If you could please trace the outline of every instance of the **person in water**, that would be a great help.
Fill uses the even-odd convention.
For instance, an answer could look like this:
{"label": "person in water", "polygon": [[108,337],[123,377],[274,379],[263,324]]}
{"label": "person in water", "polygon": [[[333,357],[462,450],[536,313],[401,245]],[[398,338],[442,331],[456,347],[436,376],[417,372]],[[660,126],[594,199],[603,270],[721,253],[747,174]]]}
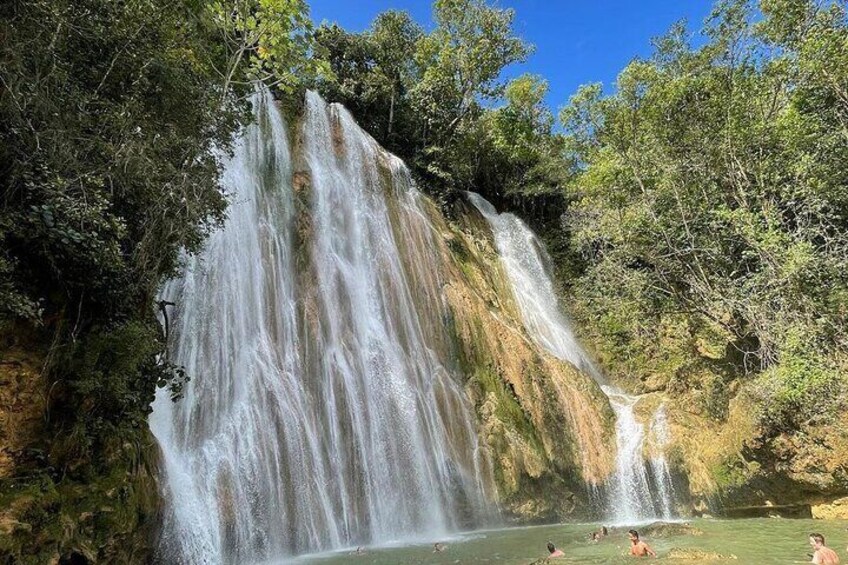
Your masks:
{"label": "person in water", "polygon": [[556,548],[552,542],[547,542],[547,549],[549,552],[549,558],[565,557],[565,553]]}
{"label": "person in water", "polygon": [[825,537],[819,533],[811,533],[809,537],[809,542],[814,551],[811,562],[818,565],[838,565],[840,562],[838,555],[831,549],[825,546]]}
{"label": "person in water", "polygon": [[608,536],[608,530],[606,526],[602,526],[601,531],[601,537],[605,537]]}
{"label": "person in water", "polygon": [[644,557],[648,556],[657,557],[656,553],[643,541],[640,540],[638,531],[634,530],[630,530],[628,533],[631,542],[630,555],[640,557]]}
{"label": "person in water", "polygon": [[591,541],[596,543],[600,541],[601,537],[601,535],[597,532],[592,532],[591,535]]}
{"label": "person in water", "polygon": [[439,542],[438,542],[434,544],[434,548],[433,551],[434,553],[439,552],[445,551],[447,549],[447,545]]}

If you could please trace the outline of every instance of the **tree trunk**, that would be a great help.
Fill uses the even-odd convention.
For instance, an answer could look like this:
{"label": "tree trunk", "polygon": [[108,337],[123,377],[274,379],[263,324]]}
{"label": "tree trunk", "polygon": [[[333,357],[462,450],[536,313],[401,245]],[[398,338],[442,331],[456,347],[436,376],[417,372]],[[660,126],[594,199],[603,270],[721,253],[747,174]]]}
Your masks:
{"label": "tree trunk", "polygon": [[394,112],[395,96],[395,92],[393,88],[391,96],[389,112],[388,127],[387,138],[391,135],[392,131]]}

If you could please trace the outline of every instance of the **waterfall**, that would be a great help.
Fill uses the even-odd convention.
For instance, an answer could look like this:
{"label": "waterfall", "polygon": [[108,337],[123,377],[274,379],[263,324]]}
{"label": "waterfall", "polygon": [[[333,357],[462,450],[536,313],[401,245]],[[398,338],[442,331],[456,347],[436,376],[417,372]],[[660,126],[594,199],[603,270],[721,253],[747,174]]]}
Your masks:
{"label": "waterfall", "polygon": [[183,276],[166,284],[162,297],[176,304],[170,316],[170,358],[191,376],[180,401],[172,402],[166,390],[159,391],[149,423],[162,451],[162,492],[165,505],[159,554],[164,562],[188,563],[256,563],[321,550],[415,538],[432,540],[457,529],[483,525],[491,515],[488,468],[478,448],[473,412],[443,347],[437,259],[427,242],[434,235],[404,165],[369,138],[342,107],[328,104],[310,92],[297,145],[290,149],[286,126],[269,93],[254,96],[255,123],[245,129],[224,165],[223,184],[233,198],[224,228],[212,234],[201,254],[187,258]]}
{"label": "waterfall", "polygon": [[661,420],[655,417],[654,422],[665,440],[654,442],[659,452],[650,463],[645,460],[645,426],[637,420],[633,409],[640,397],[628,395],[619,389],[608,384],[574,334],[571,323],[560,308],[549,268],[549,261],[543,245],[532,231],[515,215],[507,213],[499,214],[491,204],[479,195],[468,192],[469,199],[486,219],[491,227],[499,254],[511,283],[524,325],[532,338],[555,356],[570,363],[596,380],[608,398],[616,416],[616,436],[617,450],[615,471],[607,486],[607,512],[616,523],[631,524],[657,518],[670,518],[672,514],[672,493],[669,470],[661,451],[668,439],[664,409]]}
{"label": "waterfall", "polygon": [[673,491],[670,472],[663,451],[668,442],[667,424],[664,406],[660,407],[654,415],[650,428],[653,438],[654,453],[646,461],[645,450],[647,435],[645,425],[636,418],[634,409],[640,398],[623,392],[615,387],[603,385],[604,390],[616,415],[616,438],[617,444],[616,471],[612,479],[609,507],[613,509],[612,516],[617,523],[630,524],[649,521],[657,518],[668,519],[673,518]]}
{"label": "waterfall", "polygon": [[665,405],[660,405],[654,414],[650,427],[654,448],[650,461],[653,471],[653,475],[656,479],[656,488],[660,495],[659,500],[661,504],[660,515],[666,519],[675,517],[675,511],[672,504],[676,496],[674,485],[670,469],[665,456],[665,449],[670,441],[670,433]]}
{"label": "waterfall", "polygon": [[513,294],[518,304],[526,330],[539,344],[559,358],[567,361],[597,380],[601,380],[601,375],[574,335],[570,322],[559,308],[556,292],[547,267],[548,259],[543,245],[529,228],[512,213],[498,214],[494,206],[478,194],[468,193],[469,199],[485,217],[492,229],[499,254],[514,290]]}

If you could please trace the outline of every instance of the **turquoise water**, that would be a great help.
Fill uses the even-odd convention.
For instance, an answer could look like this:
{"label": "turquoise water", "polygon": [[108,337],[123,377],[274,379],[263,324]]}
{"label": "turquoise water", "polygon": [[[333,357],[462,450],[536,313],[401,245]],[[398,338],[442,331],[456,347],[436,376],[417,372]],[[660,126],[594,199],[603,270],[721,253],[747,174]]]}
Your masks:
{"label": "turquoise water", "polygon": [[[599,528],[600,524],[566,524],[474,532],[451,539],[434,540],[418,545],[399,547],[367,548],[365,555],[353,555],[350,550],[333,554],[300,558],[297,562],[331,565],[344,563],[354,565],[441,564],[528,564],[547,555],[545,545],[549,540],[565,552],[566,558],[551,560],[551,563],[576,563],[599,564],[627,563],[636,559],[627,555],[629,544],[625,528],[612,529],[608,537],[597,543],[589,542],[589,533]],[[653,562],[682,563],[784,564],[810,562],[808,536],[812,532],[823,533],[830,547],[837,551],[845,564],[848,521],[799,520],[759,518],[758,519],[714,520],[700,519],[667,526],[642,526],[643,538],[659,555]],[[434,542],[444,542],[447,546],[443,552],[433,553]]]}

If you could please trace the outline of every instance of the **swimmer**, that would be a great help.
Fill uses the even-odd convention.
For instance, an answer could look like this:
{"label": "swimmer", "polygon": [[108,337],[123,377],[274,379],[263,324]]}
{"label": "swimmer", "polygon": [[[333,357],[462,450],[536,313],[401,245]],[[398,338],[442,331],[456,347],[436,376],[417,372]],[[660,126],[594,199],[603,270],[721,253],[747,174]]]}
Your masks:
{"label": "swimmer", "polygon": [[818,565],[838,565],[840,562],[838,555],[831,549],[825,546],[825,537],[819,533],[811,533],[809,537],[809,542],[814,551],[811,562]]}
{"label": "swimmer", "polygon": [[447,545],[442,543],[437,542],[434,545],[433,553],[445,551],[447,549]]}
{"label": "swimmer", "polygon": [[547,549],[549,552],[549,558],[565,557],[565,553],[556,548],[553,543],[549,542],[547,544]]}
{"label": "swimmer", "polygon": [[635,530],[630,530],[628,534],[631,542],[630,555],[640,557],[644,557],[649,555],[656,558],[657,556],[655,552],[644,542],[640,540],[638,532]]}

